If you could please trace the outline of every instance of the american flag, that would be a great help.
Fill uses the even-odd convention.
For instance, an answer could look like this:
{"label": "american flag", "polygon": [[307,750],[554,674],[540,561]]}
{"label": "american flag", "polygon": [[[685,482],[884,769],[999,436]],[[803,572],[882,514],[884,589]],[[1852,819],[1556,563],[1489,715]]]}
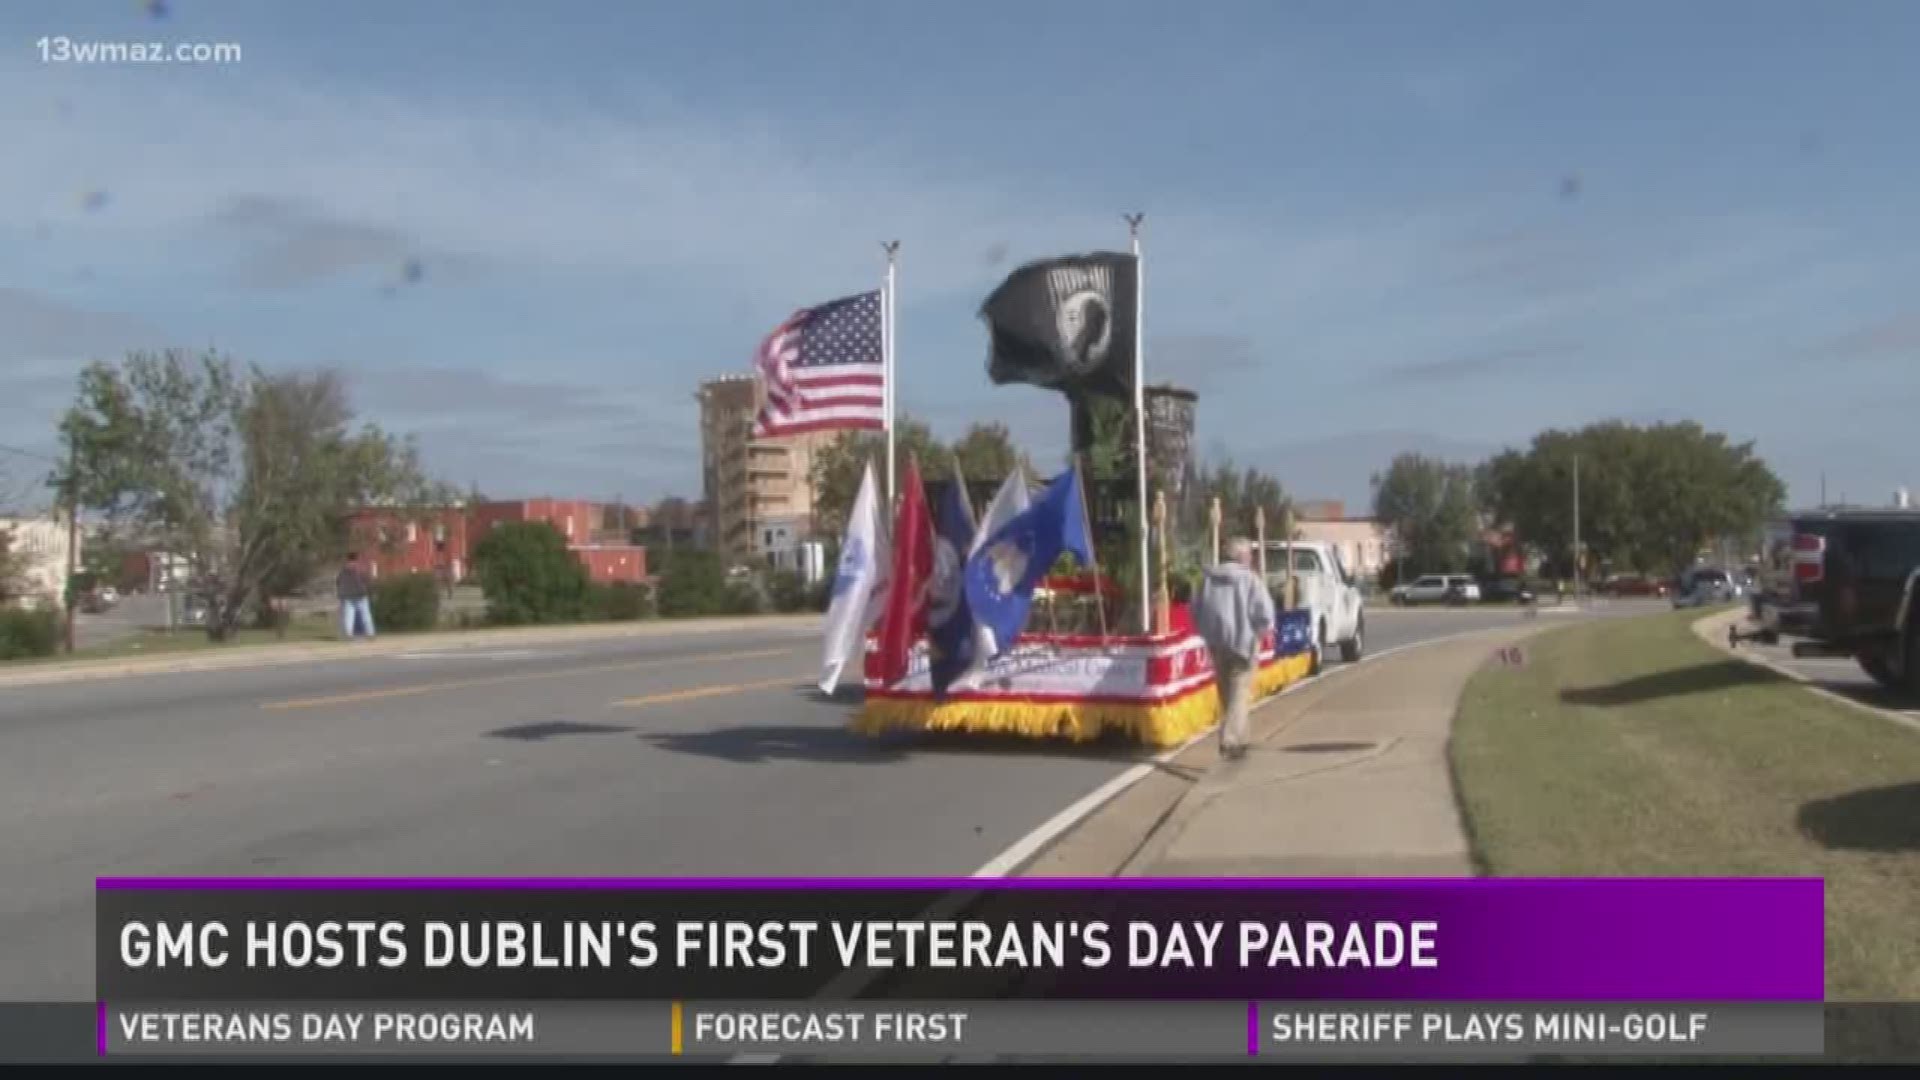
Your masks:
{"label": "american flag", "polygon": [[756,362],[766,390],[766,400],[755,426],[754,437],[773,437],[830,429],[883,429],[885,420],[885,372],[881,292],[874,290],[798,311],[770,334],[761,345]]}

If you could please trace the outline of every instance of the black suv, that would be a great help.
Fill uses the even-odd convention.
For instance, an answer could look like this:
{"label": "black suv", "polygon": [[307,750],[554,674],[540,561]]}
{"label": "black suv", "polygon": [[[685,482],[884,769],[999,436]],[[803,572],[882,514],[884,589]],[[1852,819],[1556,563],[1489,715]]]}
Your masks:
{"label": "black suv", "polygon": [[1775,571],[1766,598],[1756,604],[1766,630],[1799,639],[1792,645],[1795,656],[1851,656],[1877,683],[1920,696],[1920,510],[1851,510],[1806,513],[1792,518],[1790,535],[1782,536],[1771,561]]}

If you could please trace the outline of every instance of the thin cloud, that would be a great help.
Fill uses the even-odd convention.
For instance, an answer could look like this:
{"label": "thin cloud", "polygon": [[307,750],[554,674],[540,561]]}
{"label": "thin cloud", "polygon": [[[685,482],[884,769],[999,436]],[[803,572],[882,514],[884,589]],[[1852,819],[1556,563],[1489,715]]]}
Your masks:
{"label": "thin cloud", "polygon": [[1814,354],[1841,359],[1856,359],[1889,354],[1920,354],[1920,314],[1902,313],[1864,326],[1831,339],[1813,350]]}
{"label": "thin cloud", "polygon": [[[0,287],[0,361],[11,375],[16,365],[30,361],[57,360],[80,362],[152,342],[156,329],[142,319],[119,312],[82,307],[44,294],[16,288]],[[4,386],[4,375],[0,375],[0,386]]]}
{"label": "thin cloud", "polygon": [[[399,274],[410,284],[425,278],[424,244],[405,231],[387,226],[339,218],[293,199],[256,194],[229,197],[208,217],[208,224],[216,233],[238,239],[247,249],[232,277],[237,283],[264,288],[289,288],[313,284],[361,269],[376,268],[388,275]],[[441,252],[430,257],[437,269],[469,267],[476,261],[469,256]]]}
{"label": "thin cloud", "polygon": [[1462,382],[1486,376],[1545,366],[1545,362],[1574,357],[1581,351],[1576,345],[1539,345],[1471,352],[1433,360],[1417,361],[1390,366],[1374,373],[1372,380],[1383,385],[1440,384]]}

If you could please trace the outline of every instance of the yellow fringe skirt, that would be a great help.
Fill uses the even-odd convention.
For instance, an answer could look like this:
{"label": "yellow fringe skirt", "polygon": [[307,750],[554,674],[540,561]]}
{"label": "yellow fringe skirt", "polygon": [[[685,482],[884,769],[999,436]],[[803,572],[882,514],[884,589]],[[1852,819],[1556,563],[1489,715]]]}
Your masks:
{"label": "yellow fringe skirt", "polygon": [[[1175,747],[1216,726],[1221,712],[1217,687],[1208,684],[1165,702],[1037,700],[977,698],[936,701],[926,695],[895,695],[871,691],[853,721],[854,730],[871,735],[900,730],[939,732],[956,731],[1086,743],[1110,735],[1156,747]],[[1254,680],[1254,696],[1264,699],[1308,675],[1312,655],[1303,653],[1270,661],[1262,666]]]}

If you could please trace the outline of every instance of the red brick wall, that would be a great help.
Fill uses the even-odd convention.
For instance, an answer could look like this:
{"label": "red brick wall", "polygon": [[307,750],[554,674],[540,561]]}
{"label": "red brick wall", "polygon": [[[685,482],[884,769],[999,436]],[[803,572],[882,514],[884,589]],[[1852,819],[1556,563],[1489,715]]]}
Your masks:
{"label": "red brick wall", "polygon": [[[616,581],[642,582],[647,576],[645,547],[590,543],[599,523],[600,506],[584,500],[535,499],[478,504],[467,510],[447,510],[416,524],[409,536],[406,518],[388,510],[364,510],[353,517],[353,543],[376,579],[414,572],[433,572],[443,564],[457,568],[459,581],[472,576],[471,551],[497,523],[544,521],[554,526],[595,581],[608,583]],[[444,549],[435,550],[436,524],[445,530]],[[387,541],[379,542],[383,530]]]}
{"label": "red brick wall", "polygon": [[638,546],[599,546],[572,549],[574,554],[586,568],[592,580],[603,583],[622,582],[639,583],[646,579],[646,549]]}
{"label": "red brick wall", "polygon": [[583,500],[531,499],[522,501],[482,503],[472,509],[475,542],[498,522],[547,521],[571,544],[585,544],[598,527],[599,506]]}
{"label": "red brick wall", "polygon": [[451,509],[413,518],[390,511],[368,510],[355,514],[351,527],[353,546],[375,580],[412,573],[436,573],[443,567],[461,581],[471,574],[468,517],[463,511]]}

